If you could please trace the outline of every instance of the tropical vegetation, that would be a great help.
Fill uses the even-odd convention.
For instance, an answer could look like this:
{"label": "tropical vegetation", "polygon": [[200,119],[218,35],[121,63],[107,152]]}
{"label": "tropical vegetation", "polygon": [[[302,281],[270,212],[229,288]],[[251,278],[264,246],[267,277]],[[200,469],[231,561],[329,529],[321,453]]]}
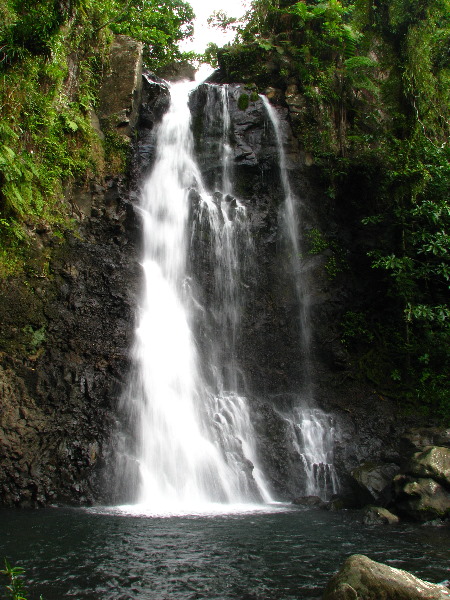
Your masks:
{"label": "tropical vegetation", "polygon": [[400,398],[407,409],[424,411],[429,417],[450,422],[450,310],[449,301],[450,149],[448,145],[450,125],[450,0],[301,0],[254,0],[246,19],[239,23],[223,14],[215,15],[216,26],[235,27],[236,41],[221,50],[210,46],[208,52],[220,67],[225,79],[257,84],[261,91],[272,85],[298,97],[298,114],[291,115],[294,129],[305,150],[312,154],[317,169],[344,227],[349,225],[360,242],[359,247],[346,247],[349,265],[355,279],[366,282],[365,291],[342,317],[341,336],[353,364],[353,372],[371,381],[379,393]]}
{"label": "tropical vegetation", "polygon": [[[0,6],[0,277],[26,269],[33,251],[36,231],[46,231],[60,237],[71,224],[71,205],[64,199],[72,185],[85,185],[94,176],[101,177],[104,170],[104,147],[91,123],[92,112],[97,106],[99,83],[108,64],[109,48],[114,33],[129,35],[145,43],[145,60],[147,67],[156,68],[181,56],[177,43],[192,33],[193,8],[182,0],[129,0],[125,2],[118,0],[5,0]],[[39,269],[45,271],[47,262],[44,258]]]}

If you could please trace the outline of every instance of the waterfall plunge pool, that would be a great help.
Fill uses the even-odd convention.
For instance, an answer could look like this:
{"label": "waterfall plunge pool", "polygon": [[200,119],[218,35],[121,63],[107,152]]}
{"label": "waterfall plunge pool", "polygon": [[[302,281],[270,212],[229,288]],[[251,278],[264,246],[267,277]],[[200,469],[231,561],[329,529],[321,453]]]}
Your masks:
{"label": "waterfall plunge pool", "polygon": [[0,539],[0,558],[7,557],[12,564],[25,567],[29,599],[60,600],[65,597],[80,600],[197,600],[307,600],[320,597],[330,576],[350,554],[362,553],[377,561],[408,570],[420,577],[436,583],[448,578],[448,563],[450,543],[450,527],[427,525],[365,526],[360,523],[360,514],[352,511],[331,512],[278,505],[267,509],[210,516],[149,517],[118,510],[55,508],[36,510],[0,510],[2,535]]}

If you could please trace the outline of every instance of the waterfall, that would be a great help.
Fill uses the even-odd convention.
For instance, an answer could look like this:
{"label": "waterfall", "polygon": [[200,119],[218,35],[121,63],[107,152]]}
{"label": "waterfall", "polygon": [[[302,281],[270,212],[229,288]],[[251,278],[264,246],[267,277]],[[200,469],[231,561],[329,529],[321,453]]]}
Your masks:
{"label": "waterfall", "polygon": [[303,361],[302,368],[304,376],[302,395],[306,400],[312,400],[311,353],[311,331],[309,313],[309,299],[308,290],[305,284],[305,269],[301,259],[300,234],[300,228],[298,208],[298,202],[292,190],[288,175],[287,164],[280,121],[276,110],[270,103],[267,97],[261,96],[266,110],[274,130],[278,151],[281,182],[284,194],[284,202],[282,214],[282,225],[290,247],[289,250],[290,266],[295,286],[298,301],[300,325],[300,341],[303,353]]}
{"label": "waterfall", "polygon": [[[174,510],[196,510],[212,503],[247,503],[271,499],[258,465],[248,403],[240,391],[236,348],[240,313],[243,300],[240,280],[246,261],[238,261],[239,248],[251,246],[244,206],[236,199],[231,197],[230,148],[227,140],[229,124],[226,87],[222,90],[223,124],[221,148],[223,169],[219,190],[207,191],[194,158],[188,95],[194,84],[184,82],[171,85],[171,104],[159,127],[155,165],[144,186],[140,208],[143,224],[144,249],[142,262],[144,283],[133,352],[134,369],[125,400],[136,424],[136,459],[139,466],[139,482],[134,497],[137,502],[162,512]],[[193,238],[203,238],[207,261],[214,265],[211,275],[212,298],[206,299],[196,292],[200,287],[191,264]],[[198,348],[203,335],[209,353],[207,369],[203,364]]]}
{"label": "waterfall", "polygon": [[332,417],[321,410],[316,408],[298,406],[294,408],[290,414],[285,416],[290,437],[293,442],[293,448],[300,458],[305,475],[304,495],[309,496],[317,496],[323,499],[328,499],[339,490],[339,480],[334,465],[334,444],[336,431]]}
{"label": "waterfall", "polygon": [[326,498],[338,491],[339,483],[333,463],[333,451],[335,431],[330,417],[318,408],[314,408],[313,385],[311,369],[311,353],[310,299],[305,281],[307,272],[302,260],[300,237],[300,217],[298,209],[299,203],[292,190],[288,174],[287,163],[282,130],[278,114],[265,95],[261,97],[274,131],[279,157],[280,177],[284,195],[284,202],[281,216],[283,229],[289,245],[290,267],[294,282],[299,307],[300,337],[303,359],[303,384],[299,406],[294,407],[291,414],[285,416],[290,430],[294,448],[301,458],[306,478],[305,494]]}

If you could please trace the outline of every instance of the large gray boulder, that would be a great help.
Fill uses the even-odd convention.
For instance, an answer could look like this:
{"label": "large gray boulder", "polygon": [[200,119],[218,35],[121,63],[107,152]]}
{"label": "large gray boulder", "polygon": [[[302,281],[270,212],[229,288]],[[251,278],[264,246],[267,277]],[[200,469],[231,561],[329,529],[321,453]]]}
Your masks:
{"label": "large gray boulder", "polygon": [[450,516],[450,492],[436,481],[430,478],[413,477],[406,475],[399,475],[394,478],[394,491],[396,499],[395,505],[399,512],[411,518],[422,522]]}
{"label": "large gray boulder", "polygon": [[386,524],[391,525],[399,523],[400,520],[398,516],[392,513],[385,508],[381,507],[373,506],[369,506],[365,508],[363,516],[363,523],[367,525],[373,525]]}
{"label": "large gray boulder", "polygon": [[363,555],[352,555],[344,563],[339,572],[332,577],[327,586],[323,596],[323,600],[450,600],[450,590],[441,585],[426,582],[403,570],[397,569],[374,561]]}
{"label": "large gray boulder", "polygon": [[450,447],[450,428],[426,427],[422,427],[418,428],[413,428],[404,433],[401,437],[401,443],[405,452],[410,452],[419,451],[431,446]]}
{"label": "large gray boulder", "polygon": [[424,451],[415,453],[410,462],[405,469],[406,473],[419,477],[426,478],[431,478],[445,486],[450,488],[450,448],[433,446],[425,449]]}
{"label": "large gray boulder", "polygon": [[401,469],[395,463],[381,463],[365,462],[353,470],[351,474],[358,484],[365,492],[369,494],[372,500],[384,503],[390,500],[390,489],[393,478]]}

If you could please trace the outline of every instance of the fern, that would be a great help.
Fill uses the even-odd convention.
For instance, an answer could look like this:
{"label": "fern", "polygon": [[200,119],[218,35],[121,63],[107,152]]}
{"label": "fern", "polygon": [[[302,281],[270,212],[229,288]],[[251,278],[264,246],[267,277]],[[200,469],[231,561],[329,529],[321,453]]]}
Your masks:
{"label": "fern", "polygon": [[345,60],[345,65],[347,69],[354,71],[359,70],[357,69],[373,68],[377,66],[377,63],[368,57],[364,56],[353,56]]}
{"label": "fern", "polygon": [[343,25],[342,30],[342,34],[344,42],[344,56],[347,60],[351,59],[356,56],[357,48],[357,42],[360,35],[347,25]]}

